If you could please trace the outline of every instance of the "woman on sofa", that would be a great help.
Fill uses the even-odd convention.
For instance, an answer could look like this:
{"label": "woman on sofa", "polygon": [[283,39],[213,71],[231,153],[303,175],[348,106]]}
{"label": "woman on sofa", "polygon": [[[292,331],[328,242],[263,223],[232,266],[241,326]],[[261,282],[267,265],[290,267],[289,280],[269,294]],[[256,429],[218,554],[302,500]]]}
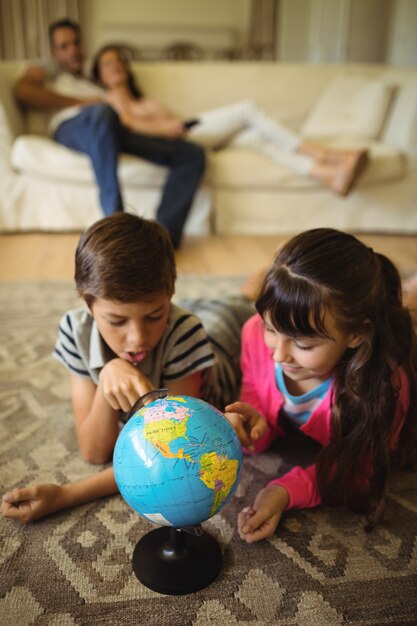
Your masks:
{"label": "woman on sofa", "polygon": [[169,138],[181,138],[187,134],[187,138],[206,148],[219,149],[226,145],[250,148],[255,150],[302,176],[310,176],[336,193],[343,196],[349,192],[369,160],[367,150],[336,151],[304,141],[291,131],[266,115],[250,101],[243,101],[198,114],[198,119],[192,121],[190,126],[159,103],[146,97],[137,86],[128,60],[122,49],[111,44],[100,49],[93,60],[92,71],[93,79],[106,90],[105,99],[117,112],[122,123],[132,131],[143,133],[149,132]]}

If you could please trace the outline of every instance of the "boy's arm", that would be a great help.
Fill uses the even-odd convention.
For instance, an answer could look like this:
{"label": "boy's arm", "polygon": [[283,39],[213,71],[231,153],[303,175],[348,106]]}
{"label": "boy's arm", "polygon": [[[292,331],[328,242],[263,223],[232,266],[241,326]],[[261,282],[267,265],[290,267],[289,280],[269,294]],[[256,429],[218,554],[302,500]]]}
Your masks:
{"label": "boy's arm", "polygon": [[[76,425],[76,431],[80,451],[84,459],[91,463],[101,464],[110,461],[119,432],[119,416],[120,410],[127,412],[134,404],[140,396],[154,389],[154,385],[136,368],[132,365],[119,359],[114,359],[103,368],[102,373],[107,368],[107,374],[105,380],[101,373],[98,387],[91,379],[82,378],[74,374],[70,374],[72,402]],[[189,395],[198,397],[200,393],[201,373],[198,371],[186,377],[172,381],[169,385],[169,394],[174,395]]]}
{"label": "boy's arm", "polygon": [[74,98],[61,95],[46,87],[47,73],[40,67],[33,66],[28,68],[22,76],[17,81],[14,88],[14,95],[18,103],[23,106],[45,110],[59,110],[76,105],[81,106],[100,102],[101,98],[90,98],[86,99]]}
{"label": "boy's arm", "polygon": [[104,463],[110,460],[119,431],[119,411],[113,408],[103,395],[101,387],[96,385],[92,380],[83,378],[71,373],[70,378],[72,403],[75,420],[77,438],[82,458],[88,462],[98,464]]}
{"label": "boy's arm", "polygon": [[73,483],[68,483],[63,485],[49,484],[42,484],[20,489],[17,488],[5,494],[0,505],[0,514],[4,517],[14,519],[24,523],[31,522],[61,510],[86,503],[115,493],[118,491],[114,476],[113,468],[110,467],[94,475]]}
{"label": "boy's arm", "polygon": [[[99,473],[76,482],[62,485],[52,484],[40,484],[21,489],[17,488],[5,494],[0,504],[0,514],[4,517],[17,520],[23,523],[31,522],[61,510],[86,503],[118,492],[112,466]],[[98,389],[92,381],[71,374],[71,381],[73,389],[73,397],[74,413],[78,414],[80,425],[83,421],[82,417],[92,402],[96,410],[101,411],[102,427],[108,419],[109,430],[113,432],[114,440],[111,445],[112,452],[119,432],[118,425],[118,411],[112,409],[106,401],[101,407],[97,399]],[[169,393],[173,395],[188,395],[199,396],[201,373],[197,372],[189,376],[175,381],[170,385]],[[83,429],[77,424],[77,432]],[[96,428],[94,432],[101,432],[101,428]],[[113,424],[117,424],[117,429],[113,430]]]}

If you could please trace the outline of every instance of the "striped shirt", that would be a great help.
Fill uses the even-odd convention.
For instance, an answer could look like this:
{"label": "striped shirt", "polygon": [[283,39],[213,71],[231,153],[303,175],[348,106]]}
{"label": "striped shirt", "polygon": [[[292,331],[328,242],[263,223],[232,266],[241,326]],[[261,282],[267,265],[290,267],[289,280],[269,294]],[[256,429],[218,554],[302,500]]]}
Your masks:
{"label": "striped shirt", "polygon": [[[168,386],[170,381],[188,376],[198,371],[211,367],[215,361],[214,353],[201,322],[196,316],[171,302],[167,325],[158,344],[137,367],[144,373],[157,388]],[[115,355],[103,340],[93,318],[85,308],[77,308],[66,313],[61,320],[58,337],[55,346],[54,355],[70,372],[78,376],[91,379],[97,385],[100,371]]]}
{"label": "striped shirt", "polygon": [[[221,410],[229,403],[237,399],[240,385],[240,335],[243,324],[254,312],[253,306],[240,296],[225,296],[220,300],[212,300],[191,298],[181,301],[181,306],[171,303],[170,312],[167,325],[157,346],[138,366],[157,388],[168,386],[170,381],[190,375],[198,371],[202,371],[201,397]],[[92,379],[94,383],[98,384],[99,373],[106,363],[115,356],[103,340],[92,317],[84,307],[68,311],[61,320],[58,337],[53,355],[71,372],[79,376]]]}
{"label": "striped shirt", "polygon": [[284,403],[281,410],[294,427],[299,428],[309,420],[310,416],[313,412],[321,403],[332,383],[332,377],[329,378],[315,388],[302,395],[295,396],[289,393],[285,384],[285,380],[281,366],[275,362],[275,373],[277,386],[283,397]]}
{"label": "striped shirt", "polygon": [[[169,382],[202,371],[201,397],[223,411],[225,406],[238,398],[240,383],[240,335],[243,324],[254,312],[253,305],[241,296],[225,296],[221,300],[198,298],[183,299],[180,306],[172,303],[167,325],[157,346],[138,366],[157,388],[169,386]],[[72,373],[82,377],[92,379],[97,386],[100,370],[115,356],[101,337],[93,318],[85,308],[79,308],[68,312],[62,318],[54,353],[56,358]]]}

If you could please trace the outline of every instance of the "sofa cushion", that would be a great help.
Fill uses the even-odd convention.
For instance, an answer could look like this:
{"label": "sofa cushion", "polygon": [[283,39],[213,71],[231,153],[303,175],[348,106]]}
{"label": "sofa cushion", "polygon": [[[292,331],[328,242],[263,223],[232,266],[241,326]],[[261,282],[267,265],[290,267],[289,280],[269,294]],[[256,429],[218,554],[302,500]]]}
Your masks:
{"label": "sofa cushion", "polygon": [[[214,186],[236,188],[299,189],[316,187],[320,184],[308,177],[298,176],[282,166],[248,149],[240,148],[227,148],[209,154],[206,178],[209,178]],[[14,143],[12,150],[12,164],[15,169],[30,175],[76,183],[94,184],[94,176],[89,158],[85,155],[68,149],[50,139],[34,136],[19,136]],[[361,179],[370,184],[401,178],[405,173],[405,160],[397,149],[380,143],[373,143],[371,147],[371,163]],[[154,165],[146,161],[130,155],[122,155],[119,161],[119,176],[123,185],[134,187],[160,187],[166,176],[166,168]],[[330,144],[337,148],[354,148],[363,145],[356,141],[338,140]]]}
{"label": "sofa cushion", "polygon": [[[69,149],[50,139],[38,136],[30,136],[24,135],[17,138],[13,144],[11,158],[12,165],[17,171],[44,178],[59,179],[67,182],[88,183],[95,184],[93,169],[88,156]],[[164,182],[167,171],[165,167],[154,165],[137,157],[123,154],[119,160],[119,176],[122,184],[135,187],[160,187]]]}
{"label": "sofa cushion", "polygon": [[[264,189],[269,191],[281,189],[303,189],[321,186],[314,179],[297,175],[280,165],[248,149],[242,148],[226,148],[213,153],[210,157],[210,177],[213,187],[244,189]],[[402,178],[406,173],[406,160],[398,150],[384,144],[374,143],[370,145],[370,161],[369,165],[361,177],[360,185],[377,184]],[[348,142],[331,144],[338,148],[355,148],[361,146],[356,142],[352,140]]]}
{"label": "sofa cushion", "polygon": [[392,98],[394,87],[381,80],[370,79],[362,76],[340,76],[332,81],[314,106],[301,128],[301,135],[311,138],[345,136],[372,139],[378,138],[383,126]]}

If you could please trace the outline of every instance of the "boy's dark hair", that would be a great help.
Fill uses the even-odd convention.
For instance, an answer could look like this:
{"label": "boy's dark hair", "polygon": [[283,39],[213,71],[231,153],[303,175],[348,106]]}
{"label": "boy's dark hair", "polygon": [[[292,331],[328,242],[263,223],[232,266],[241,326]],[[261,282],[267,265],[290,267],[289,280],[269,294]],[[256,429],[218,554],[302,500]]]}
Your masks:
{"label": "boy's dark hair", "polygon": [[109,51],[115,51],[125,68],[128,79],[128,87],[131,93],[134,98],[139,98],[143,97],[143,93],[139,87],[133,74],[128,55],[127,50],[121,46],[114,44],[107,44],[98,50],[93,59],[91,69],[91,76],[92,80],[101,85],[100,70],[100,61],[103,54]]}
{"label": "boy's dark hair", "polygon": [[76,22],[68,18],[62,18],[55,21],[50,24],[48,29],[49,35],[49,41],[52,48],[54,41],[54,35],[55,31],[64,28],[69,28],[73,30],[76,34],[81,35],[81,30],[80,25]]}
{"label": "boy's dark hair", "polygon": [[75,281],[77,291],[89,307],[97,297],[126,303],[134,302],[163,291],[172,296],[174,292],[176,275],[175,258],[170,236],[165,228],[156,222],[123,212],[117,212],[96,222],[85,231],[78,242],[75,258]]}

